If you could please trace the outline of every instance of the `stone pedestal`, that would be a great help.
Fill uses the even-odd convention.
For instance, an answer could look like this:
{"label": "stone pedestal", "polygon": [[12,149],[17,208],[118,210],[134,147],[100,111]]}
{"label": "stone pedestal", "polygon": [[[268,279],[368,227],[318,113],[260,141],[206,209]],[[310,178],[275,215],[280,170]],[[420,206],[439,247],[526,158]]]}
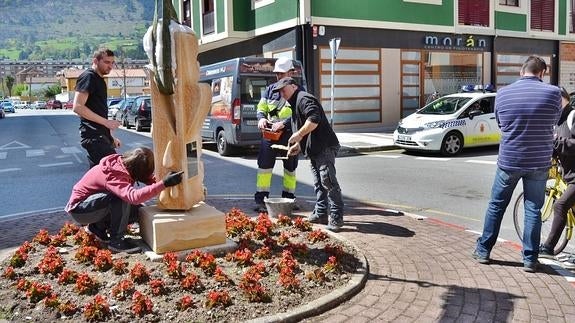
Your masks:
{"label": "stone pedestal", "polygon": [[212,207],[202,202],[185,211],[162,210],[155,206],[148,206],[140,209],[140,234],[144,240],[154,252],[159,254],[167,252],[172,252],[226,243],[225,214]]}

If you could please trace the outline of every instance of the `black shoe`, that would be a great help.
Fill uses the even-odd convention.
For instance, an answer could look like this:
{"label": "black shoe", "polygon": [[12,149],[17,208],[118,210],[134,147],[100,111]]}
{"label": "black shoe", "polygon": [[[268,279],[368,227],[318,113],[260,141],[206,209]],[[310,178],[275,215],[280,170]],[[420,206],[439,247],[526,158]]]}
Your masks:
{"label": "black shoe", "polygon": [[328,224],[328,221],[327,216],[319,216],[315,213],[313,213],[308,217],[308,221],[311,223],[320,224]]}
{"label": "black shoe", "polygon": [[88,233],[94,235],[95,239],[101,242],[107,243],[111,240],[110,239],[107,233],[103,230],[99,229],[96,225],[92,223],[87,225],[84,230]]}
{"label": "black shoe", "polygon": [[530,273],[535,273],[537,270],[538,262],[525,262],[524,265],[524,271]]}
{"label": "black shoe", "polygon": [[141,250],[139,246],[136,245],[129,240],[125,238],[117,238],[110,240],[110,241],[108,245],[108,249],[114,252],[118,252],[135,253],[139,252]]}
{"label": "black shoe", "polygon": [[268,213],[266,205],[263,203],[256,203],[255,208],[254,206],[254,211],[261,213]]}
{"label": "black shoe", "polygon": [[548,248],[541,244],[539,248],[539,253],[538,257],[540,258],[553,259],[555,258],[553,252]]}

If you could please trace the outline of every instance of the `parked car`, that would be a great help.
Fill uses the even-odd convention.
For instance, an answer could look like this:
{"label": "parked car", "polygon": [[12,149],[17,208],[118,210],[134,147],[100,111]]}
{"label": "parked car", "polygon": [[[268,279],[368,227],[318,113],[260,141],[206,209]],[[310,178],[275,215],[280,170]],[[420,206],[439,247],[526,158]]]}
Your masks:
{"label": "parked car", "polygon": [[68,101],[64,103],[63,106],[64,109],[72,109],[73,107],[73,101]]}
{"label": "parked car", "polygon": [[123,123],[126,113],[126,109],[133,103],[134,99],[134,97],[129,97],[125,99],[127,100],[122,100],[119,105],[118,108],[118,110],[115,115],[115,120],[119,121]]}
{"label": "parked car", "polygon": [[124,98],[108,98],[107,101],[107,106],[109,107],[113,105],[117,104]]}
{"label": "parked car", "polygon": [[49,109],[62,109],[62,105],[61,101],[57,100],[49,100],[46,104],[46,108]]}
{"label": "parked car", "polygon": [[34,101],[31,106],[32,109],[46,109],[46,102],[44,101]]}
{"label": "parked car", "polygon": [[12,102],[10,101],[6,101],[0,104],[0,105],[4,111],[4,112],[8,113],[7,112],[15,113],[15,108]]}
{"label": "parked car", "polygon": [[29,106],[27,102],[25,101],[15,101],[14,104],[15,108],[18,109],[25,109],[29,108]]}
{"label": "parked car", "polygon": [[494,104],[496,93],[480,90],[481,91],[457,93],[444,96],[433,101],[414,113],[399,121],[398,126],[393,135],[394,144],[406,150],[435,151],[448,156],[456,155],[465,147],[493,145],[499,144],[501,134],[494,114]]}
{"label": "parked car", "polygon": [[136,131],[141,131],[145,128],[150,129],[152,120],[151,105],[151,96],[139,96],[135,97],[133,102],[127,110],[126,115],[124,126],[129,129],[133,126],[136,128]]}

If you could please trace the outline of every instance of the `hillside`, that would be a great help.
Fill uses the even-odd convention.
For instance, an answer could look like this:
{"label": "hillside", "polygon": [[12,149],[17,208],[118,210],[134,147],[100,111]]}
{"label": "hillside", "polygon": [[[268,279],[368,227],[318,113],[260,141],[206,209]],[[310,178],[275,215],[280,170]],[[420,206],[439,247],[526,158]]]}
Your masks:
{"label": "hillside", "polygon": [[151,23],[154,15],[154,0],[148,0],[28,0],[0,0],[0,58],[23,59],[62,59],[85,58],[97,47],[103,45],[116,49],[119,44],[139,44],[125,49],[132,58],[145,58],[141,46],[142,38],[145,31]]}

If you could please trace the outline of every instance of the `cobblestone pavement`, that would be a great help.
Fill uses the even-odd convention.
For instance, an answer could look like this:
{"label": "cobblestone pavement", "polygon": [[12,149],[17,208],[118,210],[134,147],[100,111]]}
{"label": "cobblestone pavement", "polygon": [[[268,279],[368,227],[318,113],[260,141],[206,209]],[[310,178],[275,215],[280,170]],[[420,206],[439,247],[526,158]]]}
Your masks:
{"label": "cobblestone pavement", "polygon": [[[351,299],[319,316],[310,318],[305,322],[365,322],[369,321],[458,322],[575,322],[575,285],[548,266],[544,266],[536,273],[524,273],[518,247],[510,243],[498,243],[491,254],[494,263],[487,265],[477,264],[470,256],[475,244],[476,234],[429,218],[422,218],[412,215],[398,215],[376,206],[358,202],[348,202],[346,207],[345,226],[340,234],[355,244],[368,257],[370,273],[365,288]],[[31,239],[39,229],[45,228],[52,232],[58,230],[69,217],[64,212],[57,212],[0,221],[0,257],[4,257],[25,240]],[[224,212],[236,206],[249,214],[253,214],[251,199],[223,198],[209,198],[206,202]],[[308,215],[313,205],[307,202],[297,214]]]}

